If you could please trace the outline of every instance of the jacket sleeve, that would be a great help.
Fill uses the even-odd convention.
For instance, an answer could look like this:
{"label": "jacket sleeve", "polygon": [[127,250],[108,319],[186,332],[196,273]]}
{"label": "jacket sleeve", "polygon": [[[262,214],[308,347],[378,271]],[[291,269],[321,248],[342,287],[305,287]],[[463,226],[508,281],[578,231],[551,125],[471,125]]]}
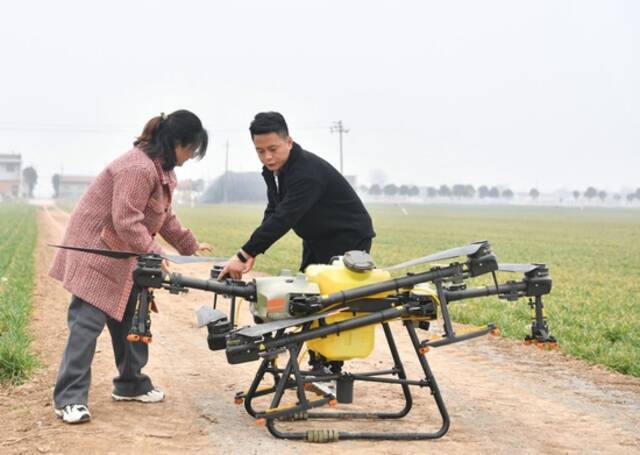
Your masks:
{"label": "jacket sleeve", "polygon": [[195,253],[198,247],[198,243],[194,235],[191,230],[183,227],[171,208],[170,211],[162,226],[159,231],[160,235],[182,255],[191,255]]}
{"label": "jacket sleeve", "polygon": [[269,204],[265,213],[265,218],[260,226],[254,231],[249,240],[243,245],[242,249],[253,257],[267,250],[270,246],[287,233],[318,200],[324,191],[324,184],[308,176],[302,176],[292,180],[284,198],[279,204],[275,206],[272,212],[267,215],[269,211]]}
{"label": "jacket sleeve", "polygon": [[274,201],[272,192],[268,189],[267,190],[267,195],[268,203],[266,208],[264,214],[262,222],[263,224],[275,211],[275,201]]}
{"label": "jacket sleeve", "polygon": [[113,180],[112,219],[115,230],[122,241],[128,244],[132,251],[139,252],[151,252],[162,253],[162,248],[153,238],[146,227],[142,223],[144,216],[144,212],[155,184],[153,178],[145,168],[137,166],[125,169],[115,174]]}

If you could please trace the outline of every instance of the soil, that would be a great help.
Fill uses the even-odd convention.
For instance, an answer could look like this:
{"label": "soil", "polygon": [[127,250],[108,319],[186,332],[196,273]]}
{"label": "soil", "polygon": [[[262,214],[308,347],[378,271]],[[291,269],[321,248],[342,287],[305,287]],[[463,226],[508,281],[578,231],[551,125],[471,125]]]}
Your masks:
{"label": "soil", "polygon": [[[275,439],[232,400],[236,391],[247,389],[259,363],[228,365],[223,351],[210,352],[206,342],[206,329],[196,328],[194,311],[204,304],[211,304],[213,295],[195,290],[180,296],[158,293],[160,313],[154,316],[150,362],[145,370],[168,397],[163,403],[151,404],[113,402],[110,395],[115,368],[108,332],[100,337],[92,368],[93,379],[89,405],[93,418],[89,424],[65,425],[52,413],[52,389],[67,335],[66,314],[69,296],[59,283],[46,276],[54,251],[46,245],[61,241],[68,215],[54,206],[41,205],[38,210],[37,282],[32,319],[33,347],[41,365],[28,382],[19,386],[4,386],[0,392],[0,453],[183,453],[244,454],[365,453],[408,454],[429,452],[450,453],[640,453],[640,381],[569,357],[558,351],[547,351],[499,337],[484,337],[455,345],[431,350],[427,356],[443,394],[451,419],[450,431],[440,440],[400,442],[346,441],[322,445]],[[440,423],[429,389],[417,389],[411,414],[397,421],[324,422],[324,426],[359,431],[435,431]],[[399,409],[398,391],[390,386],[373,383],[357,383],[354,393],[356,407],[363,409]],[[350,372],[388,368],[390,355],[379,331],[377,347],[371,357],[347,363]],[[409,371],[414,373],[418,364],[407,337],[399,324],[392,324],[400,352]],[[172,270],[199,277],[208,276],[208,264],[172,266]],[[242,322],[249,323],[246,305],[242,310]]]}

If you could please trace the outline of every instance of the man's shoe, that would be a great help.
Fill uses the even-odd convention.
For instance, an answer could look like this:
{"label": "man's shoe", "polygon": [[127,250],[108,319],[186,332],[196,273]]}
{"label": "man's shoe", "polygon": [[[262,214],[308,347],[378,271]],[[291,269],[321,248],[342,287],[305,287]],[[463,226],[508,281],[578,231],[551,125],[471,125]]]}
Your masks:
{"label": "man's shoe", "polygon": [[160,402],[164,400],[165,396],[164,392],[163,392],[155,388],[144,394],[136,396],[124,396],[112,393],[113,400],[118,401],[137,401],[145,403],[153,403]]}
{"label": "man's shoe", "polygon": [[73,404],[71,405],[67,405],[60,409],[54,409],[55,414],[63,420],[63,422],[71,424],[81,423],[90,421],[91,415],[86,405],[81,405]]}

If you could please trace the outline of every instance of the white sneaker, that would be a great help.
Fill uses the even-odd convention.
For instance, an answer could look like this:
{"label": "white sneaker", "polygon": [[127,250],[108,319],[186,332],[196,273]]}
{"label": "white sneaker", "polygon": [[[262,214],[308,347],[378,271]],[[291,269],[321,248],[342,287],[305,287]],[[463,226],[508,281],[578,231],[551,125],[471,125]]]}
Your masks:
{"label": "white sneaker", "polygon": [[71,405],[67,405],[60,409],[54,409],[55,414],[59,417],[66,423],[72,424],[85,422],[90,421],[91,415],[86,405],[81,405],[73,404]]}
{"label": "white sneaker", "polygon": [[164,400],[165,396],[164,392],[163,392],[155,388],[144,394],[136,396],[123,396],[112,393],[113,400],[118,401],[137,401],[145,403],[153,403],[160,402]]}

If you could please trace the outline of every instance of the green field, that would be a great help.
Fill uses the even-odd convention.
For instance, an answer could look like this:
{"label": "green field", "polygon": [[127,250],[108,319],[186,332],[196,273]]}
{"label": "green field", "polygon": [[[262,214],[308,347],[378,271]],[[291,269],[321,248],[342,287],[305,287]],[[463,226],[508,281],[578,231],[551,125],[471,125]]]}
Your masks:
{"label": "green field", "polygon": [[28,331],[28,323],[31,310],[31,298],[34,285],[34,250],[36,242],[37,228],[34,207],[25,205],[0,204],[0,381],[18,383],[25,379],[30,370],[35,366],[35,359],[30,351],[30,335]]}
{"label": "green field", "polygon": [[[371,209],[377,234],[372,253],[379,265],[387,265],[479,240],[489,240],[500,262],[543,262],[549,266],[554,281],[552,294],[545,300],[547,317],[563,351],[593,363],[603,364],[622,373],[640,376],[640,211],[628,210],[510,207],[421,207],[407,206],[408,216],[395,206],[378,206]],[[232,255],[262,218],[262,206],[205,206],[191,209],[177,208],[182,223],[192,228],[201,241],[208,241],[216,247],[216,255]],[[504,302],[495,297],[451,304],[452,314],[457,321],[481,325],[491,321],[497,323],[505,336],[521,339],[528,333],[531,312],[525,301]],[[300,240],[293,234],[289,234],[258,259],[256,269],[274,274],[283,268],[297,270],[301,251]],[[500,274],[506,279],[517,279],[518,275]],[[480,284],[490,283],[485,279]]]}

